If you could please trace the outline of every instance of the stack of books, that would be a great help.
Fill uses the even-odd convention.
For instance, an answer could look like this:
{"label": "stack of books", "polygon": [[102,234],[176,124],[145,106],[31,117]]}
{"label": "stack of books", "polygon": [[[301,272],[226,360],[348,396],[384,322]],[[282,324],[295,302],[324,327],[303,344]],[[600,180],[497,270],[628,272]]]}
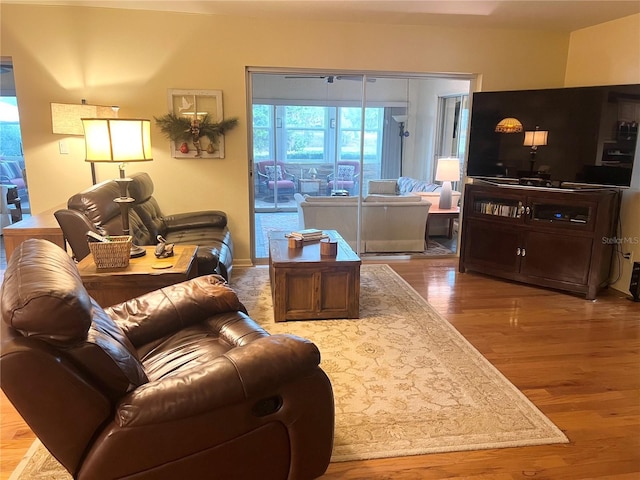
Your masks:
{"label": "stack of books", "polygon": [[324,238],[328,238],[328,235],[324,234],[322,230],[316,229],[303,229],[305,230],[294,231],[289,234],[288,237],[292,237],[307,242],[311,241],[320,240]]}

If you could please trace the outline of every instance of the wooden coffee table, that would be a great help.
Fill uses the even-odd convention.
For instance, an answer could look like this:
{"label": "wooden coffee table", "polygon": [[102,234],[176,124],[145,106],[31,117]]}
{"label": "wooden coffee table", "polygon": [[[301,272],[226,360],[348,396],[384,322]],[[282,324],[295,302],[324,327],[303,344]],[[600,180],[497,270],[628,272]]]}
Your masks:
{"label": "wooden coffee table", "polygon": [[269,255],[270,279],[273,301],[275,321],[350,318],[359,318],[360,268],[361,260],[338,233],[334,230],[324,230],[331,240],[337,241],[338,252],[336,257],[320,256],[320,245],[319,241],[306,243],[302,248],[289,248],[285,232],[272,232],[269,241]]}
{"label": "wooden coffee table", "polygon": [[[196,277],[198,273],[195,257],[197,246],[187,245],[174,245],[174,256],[166,259],[157,259],[154,254],[155,247],[145,245],[146,255],[138,258],[131,258],[128,266],[124,268],[98,269],[91,254],[79,262],[77,266],[84,285],[90,295],[103,307],[110,306],[152,291]],[[160,263],[165,265],[170,264],[170,268],[152,268]]]}

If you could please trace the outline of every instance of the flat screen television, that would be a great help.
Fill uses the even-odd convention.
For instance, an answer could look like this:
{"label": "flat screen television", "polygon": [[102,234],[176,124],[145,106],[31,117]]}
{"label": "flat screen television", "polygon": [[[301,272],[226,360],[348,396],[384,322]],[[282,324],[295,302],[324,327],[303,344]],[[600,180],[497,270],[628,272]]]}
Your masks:
{"label": "flat screen television", "polygon": [[[608,186],[629,187],[637,151],[638,124],[640,120],[640,84],[473,93],[468,153],[467,175],[474,178],[489,179],[499,182],[552,187]],[[522,125],[522,131],[507,133],[496,131],[497,124],[506,118],[517,119]],[[537,129],[538,146],[524,145]]]}

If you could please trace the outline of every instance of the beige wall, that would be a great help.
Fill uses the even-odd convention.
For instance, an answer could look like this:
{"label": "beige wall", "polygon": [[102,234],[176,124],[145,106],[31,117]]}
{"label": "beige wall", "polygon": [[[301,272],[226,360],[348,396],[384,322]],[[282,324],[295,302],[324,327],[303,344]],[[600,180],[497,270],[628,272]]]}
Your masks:
{"label": "beige wall", "polygon": [[[225,117],[239,117],[239,127],[226,135],[226,158],[219,160],[171,159],[168,142],[155,127],[152,135],[154,162],[130,165],[128,171],[144,170],[150,173],[156,185],[157,198],[167,213],[208,208],[226,210],[235,241],[237,262],[250,260],[250,227],[245,70],[246,66],[318,68],[375,71],[472,73],[482,75],[482,87],[490,90],[556,87],[564,85],[569,39],[567,34],[534,31],[330,23],[270,21],[249,18],[74,7],[13,5],[0,4],[0,54],[13,57],[25,153],[34,213],[64,203],[71,194],[90,185],[90,169],[84,161],[84,149],[81,137],[62,137],[51,134],[49,102],[87,102],[121,106],[120,117],[154,117],[167,113],[167,89],[223,89]],[[99,166],[99,181],[117,176],[116,167]],[[71,154],[59,155],[58,142],[65,139]]]}
{"label": "beige wall", "polygon": [[[640,13],[625,18],[572,32],[570,40],[565,83],[569,86],[578,86],[640,83]],[[636,165],[633,175],[631,188],[623,193],[620,220],[621,231],[616,239],[619,252],[613,262],[612,277],[617,280],[612,287],[628,294],[631,273],[632,261],[640,262],[640,166]],[[621,253],[632,252],[633,260],[622,260]],[[636,146],[636,158],[640,159],[640,141]]]}

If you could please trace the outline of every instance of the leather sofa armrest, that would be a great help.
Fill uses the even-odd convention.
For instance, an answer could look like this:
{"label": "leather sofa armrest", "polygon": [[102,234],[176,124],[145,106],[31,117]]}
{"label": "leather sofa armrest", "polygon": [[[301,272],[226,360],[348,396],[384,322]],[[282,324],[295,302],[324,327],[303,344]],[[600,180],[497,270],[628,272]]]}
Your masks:
{"label": "leather sofa armrest", "polygon": [[227,225],[227,216],[225,212],[212,210],[210,211],[204,211],[181,213],[162,217],[168,232],[175,230],[202,228],[210,227],[223,228]]}
{"label": "leather sofa armrest", "polygon": [[240,311],[246,314],[246,309],[237,296],[220,275],[209,275],[199,277],[163,288],[104,309],[118,325],[136,348],[171,334],[187,326],[201,322],[219,313]]}
{"label": "leather sofa armrest", "polygon": [[116,410],[116,423],[121,427],[133,427],[173,421],[198,415],[215,409],[253,399],[257,400],[277,394],[279,387],[304,376],[315,370],[320,362],[320,354],[316,345],[309,341],[292,335],[280,334],[260,338],[244,346],[235,348],[209,362],[197,361],[197,367],[176,375],[170,375],[141,386],[122,399]]}

